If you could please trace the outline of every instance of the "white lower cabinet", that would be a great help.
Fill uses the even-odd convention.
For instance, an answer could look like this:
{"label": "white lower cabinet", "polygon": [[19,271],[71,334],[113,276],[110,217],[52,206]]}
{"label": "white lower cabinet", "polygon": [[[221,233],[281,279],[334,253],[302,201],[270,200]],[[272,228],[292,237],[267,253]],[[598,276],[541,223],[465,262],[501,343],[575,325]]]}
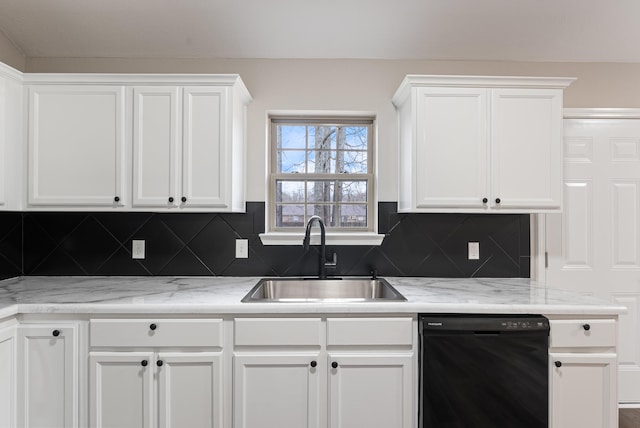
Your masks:
{"label": "white lower cabinet", "polygon": [[235,326],[234,371],[234,428],[378,428],[410,428],[415,425],[414,402],[416,395],[413,321],[412,317],[382,318],[314,318],[258,318],[236,319]]}
{"label": "white lower cabinet", "polygon": [[16,361],[16,334],[15,321],[8,321],[10,322],[0,324],[0,427],[5,428],[12,428],[16,427],[16,370],[17,366]]}
{"label": "white lower cabinet", "polygon": [[19,368],[17,425],[22,428],[75,428],[80,426],[79,394],[79,361],[81,352],[78,347],[79,323],[52,323],[50,324],[23,324],[18,327],[18,354]]}
{"label": "white lower cabinet", "polygon": [[130,427],[149,428],[153,427],[172,428],[186,427],[201,428],[221,428],[221,390],[221,353],[196,352],[192,353],[168,352],[91,352],[90,357],[90,415],[92,427]]}
{"label": "white lower cabinet", "polygon": [[261,353],[255,353],[234,356],[234,384],[235,416],[234,427],[239,428],[274,428],[297,427],[317,428],[321,427],[320,412],[321,384],[320,380],[326,369],[318,361],[320,357],[317,353]]}
{"label": "white lower cabinet", "polygon": [[414,374],[412,354],[387,355],[383,353],[368,353],[364,355],[347,355],[335,353],[330,355],[329,390],[329,427],[334,428],[355,428],[359,427],[376,428],[412,428],[413,378]]}
{"label": "white lower cabinet", "polygon": [[550,371],[551,397],[550,402],[551,428],[618,428],[616,329],[616,321],[612,319],[550,319]]}
{"label": "white lower cabinet", "polygon": [[222,428],[224,419],[223,403],[225,399],[223,372],[223,322],[219,319],[93,319],[90,324],[91,346],[89,361],[89,404],[90,426],[96,428],[118,427],[137,428]]}

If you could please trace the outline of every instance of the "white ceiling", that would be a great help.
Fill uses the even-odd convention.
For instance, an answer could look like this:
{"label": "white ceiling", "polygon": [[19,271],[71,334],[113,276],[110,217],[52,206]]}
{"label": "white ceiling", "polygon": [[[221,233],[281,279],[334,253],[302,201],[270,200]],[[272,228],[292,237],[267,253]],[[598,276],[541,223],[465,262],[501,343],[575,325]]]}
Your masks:
{"label": "white ceiling", "polygon": [[0,30],[26,57],[228,58],[335,58],[551,61],[640,62],[640,0],[0,0]]}

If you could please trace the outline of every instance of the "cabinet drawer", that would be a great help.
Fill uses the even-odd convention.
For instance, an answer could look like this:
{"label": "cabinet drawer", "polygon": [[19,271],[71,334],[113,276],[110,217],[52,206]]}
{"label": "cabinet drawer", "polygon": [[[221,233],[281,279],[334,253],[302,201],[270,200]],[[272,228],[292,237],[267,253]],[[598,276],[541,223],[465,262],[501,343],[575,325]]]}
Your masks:
{"label": "cabinet drawer", "polygon": [[352,318],[346,319],[340,318],[327,320],[327,345],[406,345],[411,346],[413,342],[412,318],[406,317],[400,318]]}
{"label": "cabinet drawer", "polygon": [[90,321],[90,346],[95,347],[223,347],[223,321],[218,319],[94,319]]}
{"label": "cabinet drawer", "polygon": [[286,346],[290,345],[299,346],[320,346],[321,342],[321,329],[322,323],[320,318],[244,318],[235,320],[235,344],[241,346]]}
{"label": "cabinet drawer", "polygon": [[581,320],[550,320],[550,345],[552,348],[565,347],[612,347],[616,346],[616,327],[615,320],[609,319],[585,319]]}

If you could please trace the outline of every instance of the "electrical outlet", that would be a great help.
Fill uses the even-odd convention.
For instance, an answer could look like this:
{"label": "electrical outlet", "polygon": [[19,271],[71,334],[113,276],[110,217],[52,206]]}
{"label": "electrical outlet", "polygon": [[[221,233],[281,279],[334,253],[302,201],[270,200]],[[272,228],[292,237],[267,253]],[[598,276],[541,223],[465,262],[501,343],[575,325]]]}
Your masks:
{"label": "electrical outlet", "polygon": [[480,259],[479,248],[479,242],[468,242],[468,259],[471,260],[478,260]]}
{"label": "electrical outlet", "polygon": [[248,239],[236,239],[236,258],[248,258]]}
{"label": "electrical outlet", "polygon": [[132,240],[132,259],[145,259],[145,240]]}

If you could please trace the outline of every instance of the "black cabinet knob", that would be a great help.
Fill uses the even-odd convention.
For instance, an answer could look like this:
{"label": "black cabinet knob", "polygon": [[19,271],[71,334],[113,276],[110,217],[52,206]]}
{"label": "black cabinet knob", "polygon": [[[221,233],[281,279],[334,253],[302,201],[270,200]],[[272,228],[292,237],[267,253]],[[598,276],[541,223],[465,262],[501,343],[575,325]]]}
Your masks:
{"label": "black cabinet knob", "polygon": [[487,199],[486,197],[482,199],[482,202],[486,204],[488,201],[488,197]]}
{"label": "black cabinet knob", "polygon": [[315,361],[311,361],[310,365],[313,369],[314,368],[317,366],[317,362]]}
{"label": "black cabinet knob", "polygon": [[496,198],[495,200],[496,204],[500,204],[501,203],[501,199],[500,198]]}
{"label": "black cabinet knob", "polygon": [[586,323],[588,324],[585,324],[582,326],[585,331],[589,331],[591,328],[590,324]]}
{"label": "black cabinet knob", "polygon": [[156,364],[158,367],[164,366],[162,365],[164,364],[162,360],[158,360]]}
{"label": "black cabinet knob", "polygon": [[174,198],[173,197],[169,197],[168,199],[169,203],[173,203],[174,202]]}
{"label": "black cabinet knob", "polygon": [[119,202],[120,200],[121,199],[117,196],[115,196],[114,199],[115,202]]}
{"label": "black cabinet knob", "polygon": [[141,363],[142,366],[145,367],[148,365],[148,361],[146,360],[142,360]]}
{"label": "black cabinet knob", "polygon": [[338,363],[336,362],[332,362],[331,366],[332,366],[333,369],[338,368]]}
{"label": "black cabinet knob", "polygon": [[54,337],[58,337],[60,335],[61,331],[57,329],[53,330],[52,334]]}
{"label": "black cabinet knob", "polygon": [[155,330],[157,329],[157,325],[155,323],[151,323],[153,324],[150,324],[149,328],[151,329],[149,330]]}
{"label": "black cabinet knob", "polygon": [[187,199],[184,195],[181,199],[181,200],[184,204],[187,200]]}
{"label": "black cabinet knob", "polygon": [[560,361],[555,361],[554,365],[559,368],[562,366],[562,362]]}

